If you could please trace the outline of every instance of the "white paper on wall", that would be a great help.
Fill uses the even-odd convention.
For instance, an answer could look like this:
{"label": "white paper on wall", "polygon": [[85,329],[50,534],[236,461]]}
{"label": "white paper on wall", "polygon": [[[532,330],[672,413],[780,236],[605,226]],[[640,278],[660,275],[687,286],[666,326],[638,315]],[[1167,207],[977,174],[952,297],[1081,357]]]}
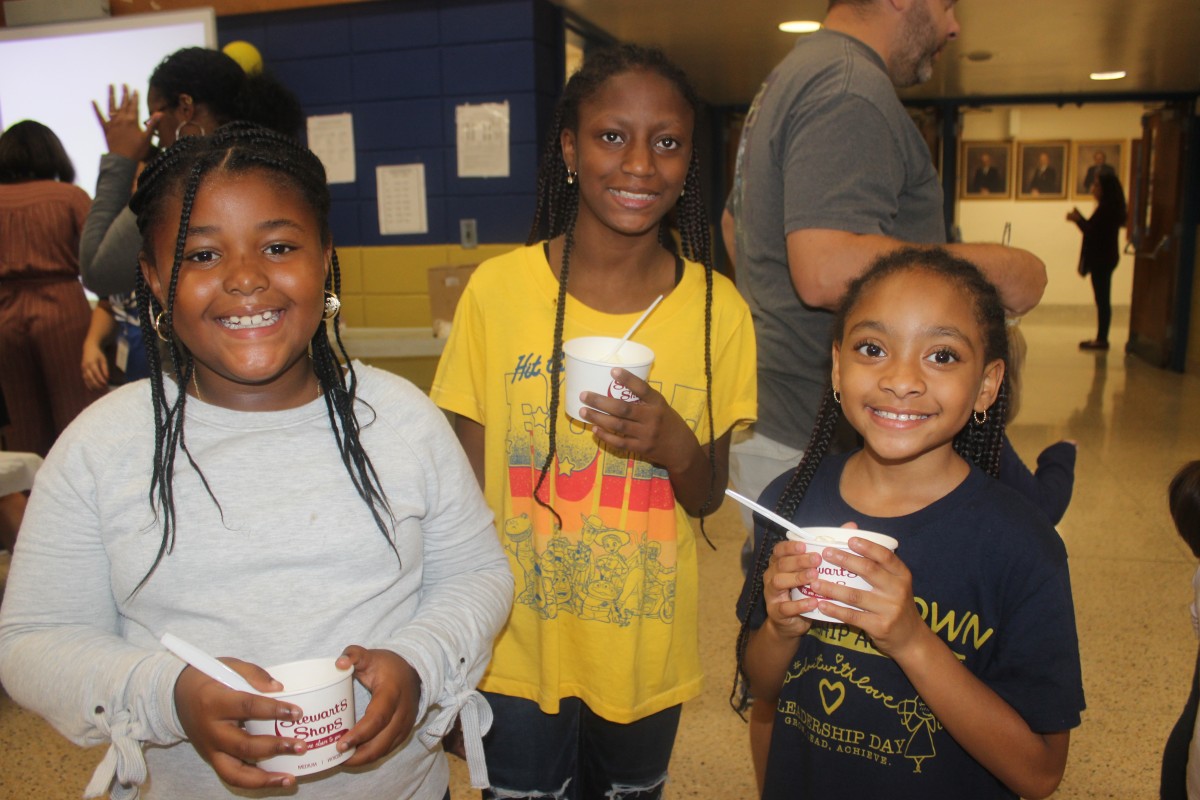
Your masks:
{"label": "white paper on wall", "polygon": [[458,177],[508,177],[510,173],[509,149],[510,113],[509,102],[500,103],[466,104],[456,106],[456,137]]}
{"label": "white paper on wall", "polygon": [[356,166],[352,115],[347,113],[333,115],[311,116],[307,118],[307,130],[308,146],[320,159],[326,170],[328,183],[354,183],[356,179]]}
{"label": "white paper on wall", "polygon": [[424,163],[381,166],[376,167],[377,197],[380,235],[411,234],[421,234],[429,232],[426,203],[426,191]]}

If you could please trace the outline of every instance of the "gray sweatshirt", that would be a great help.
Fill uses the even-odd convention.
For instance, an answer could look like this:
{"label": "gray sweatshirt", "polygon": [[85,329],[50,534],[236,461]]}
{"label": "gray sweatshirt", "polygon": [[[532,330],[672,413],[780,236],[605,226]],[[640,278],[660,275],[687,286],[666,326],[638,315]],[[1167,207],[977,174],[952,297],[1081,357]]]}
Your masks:
{"label": "gray sweatshirt", "polygon": [[[148,380],[126,385],[89,407],[62,435],[38,473],[0,610],[0,679],[15,701],[36,711],[77,745],[112,744],[87,790],[90,797],[111,790],[114,798],[151,798],[209,798],[277,796],[231,791],[185,740],[175,709],[172,688],[185,665],[158,643],[168,631],[218,656],[233,656],[264,666],[339,653],[349,643],[395,651],[416,668],[423,684],[414,734],[387,757],[367,766],[333,771],[301,781],[295,796],[317,798],[443,798],[449,773],[439,740],[461,710],[468,747],[481,767],[479,731],[490,723],[490,709],[474,689],[511,605],[513,580],[476,479],[443,414],[415,387],[395,375],[358,365],[360,438],[381,478],[394,519],[399,563],[342,465],[323,400],[280,412],[237,412],[188,399],[185,430],[188,448],[210,484],[219,509],[182,453],[177,457],[174,487],[178,527],[175,543],[141,591],[132,594],[160,547],[161,531],[147,500],[154,436]],[[356,709],[360,718],[371,697],[356,683]]]}
{"label": "gray sweatshirt", "polygon": [[85,288],[102,297],[133,292],[139,251],[141,247],[141,237],[136,225],[136,217],[128,207],[138,162],[110,153],[102,156],[94,200],[85,221],[80,240],[80,270]]}

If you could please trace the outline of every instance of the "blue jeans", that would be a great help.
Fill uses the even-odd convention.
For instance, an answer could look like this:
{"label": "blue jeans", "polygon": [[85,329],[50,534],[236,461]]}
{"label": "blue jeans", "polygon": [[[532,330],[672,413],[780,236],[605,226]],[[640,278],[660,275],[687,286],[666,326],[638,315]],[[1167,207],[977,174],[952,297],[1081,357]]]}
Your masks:
{"label": "blue jeans", "polygon": [[553,798],[557,800],[655,800],[661,798],[681,712],[678,705],[629,724],[615,723],[601,718],[576,697],[561,700],[559,714],[544,714],[535,702],[484,691],[495,717],[492,728],[483,739],[491,789],[483,791],[484,798],[502,800],[513,798]]}

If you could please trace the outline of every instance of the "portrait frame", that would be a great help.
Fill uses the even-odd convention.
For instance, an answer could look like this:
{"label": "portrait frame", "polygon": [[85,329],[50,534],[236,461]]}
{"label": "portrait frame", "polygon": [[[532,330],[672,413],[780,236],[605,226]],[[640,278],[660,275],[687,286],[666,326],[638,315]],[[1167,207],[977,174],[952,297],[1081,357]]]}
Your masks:
{"label": "portrait frame", "polygon": [[1012,167],[1013,142],[1004,140],[988,140],[984,141],[963,141],[960,149],[958,198],[963,199],[1000,200],[1011,199],[1013,194]]}
{"label": "portrait frame", "polygon": [[[1016,174],[1014,178],[1018,200],[1061,200],[1067,198],[1070,179],[1068,153],[1070,146],[1070,140],[1043,140],[1039,141],[1020,141],[1017,145]],[[1043,172],[1038,172],[1043,153],[1046,157],[1047,169]]]}
{"label": "portrait frame", "polygon": [[1090,176],[1094,174],[1094,168],[1102,162],[1096,162],[1096,156],[1103,153],[1104,159],[1103,163],[1112,168],[1123,185],[1127,184],[1129,146],[1127,140],[1121,139],[1089,140],[1073,141],[1071,160],[1073,169],[1071,183],[1073,198],[1090,198],[1091,194]]}

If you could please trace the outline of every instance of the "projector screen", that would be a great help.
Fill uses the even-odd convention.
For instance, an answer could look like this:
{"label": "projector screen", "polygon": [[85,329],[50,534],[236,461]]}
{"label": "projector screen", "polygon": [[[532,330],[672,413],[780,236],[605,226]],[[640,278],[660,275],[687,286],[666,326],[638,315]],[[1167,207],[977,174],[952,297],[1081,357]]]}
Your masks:
{"label": "projector screen", "polygon": [[51,128],[61,140],[76,169],[76,183],[90,194],[94,194],[100,156],[107,151],[104,135],[90,104],[94,99],[106,113],[108,85],[119,85],[126,84],[140,93],[140,119],[148,117],[145,97],[149,76],[163,58],[181,48],[191,46],[216,48],[215,14],[211,8],[123,16],[90,21],[0,29],[0,130],[24,119],[33,119]]}

